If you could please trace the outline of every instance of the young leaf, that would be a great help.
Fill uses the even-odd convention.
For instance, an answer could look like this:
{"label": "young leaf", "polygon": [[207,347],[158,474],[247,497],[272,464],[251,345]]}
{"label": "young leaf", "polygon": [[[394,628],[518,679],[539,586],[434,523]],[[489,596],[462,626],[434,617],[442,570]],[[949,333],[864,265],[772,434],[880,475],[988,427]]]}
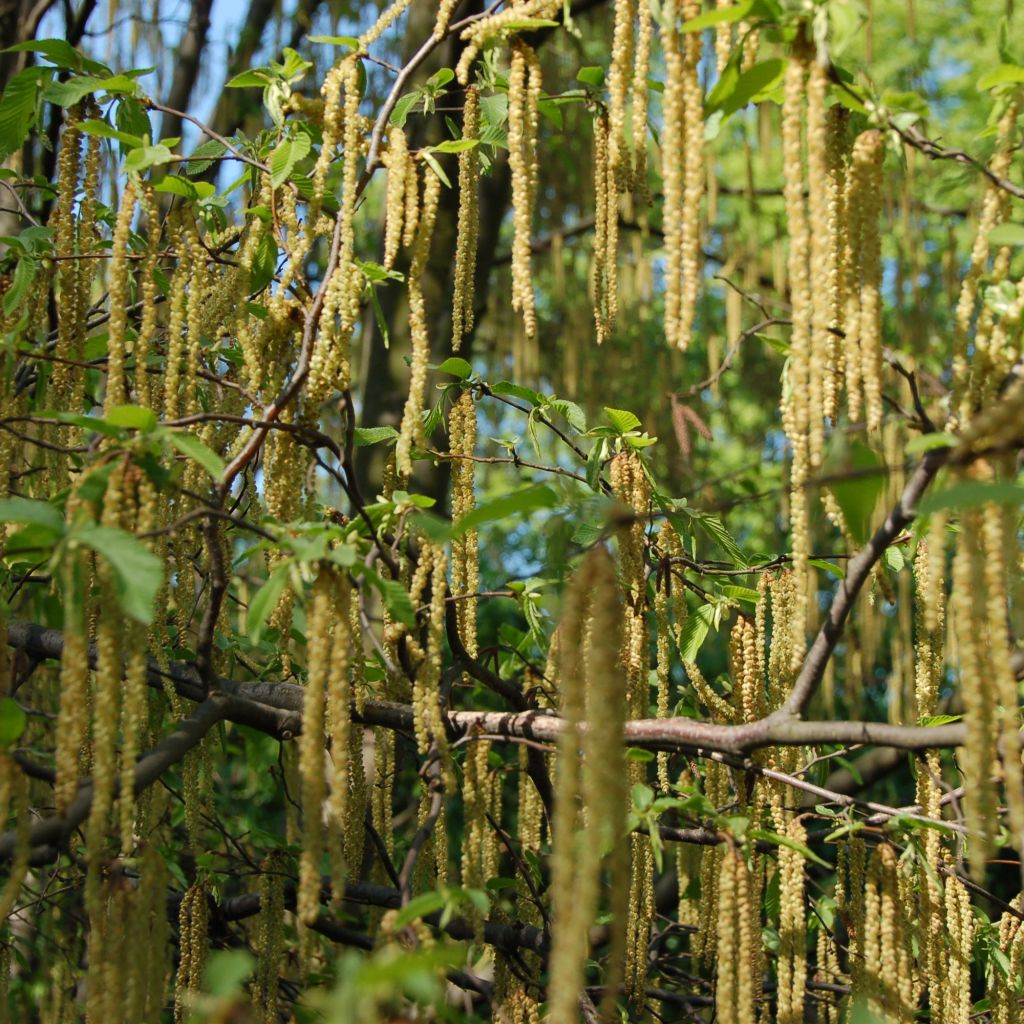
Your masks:
{"label": "young leaf", "polygon": [[0,522],[42,526],[56,536],[63,534],[65,527],[64,517],[58,509],[47,502],[19,497],[0,498]]}
{"label": "young leaf", "polygon": [[558,496],[548,485],[534,485],[498,498],[488,503],[479,506],[454,523],[453,536],[459,537],[485,523],[506,518],[515,515],[523,516],[538,509],[551,507],[557,504]]}
{"label": "young leaf", "polygon": [[224,460],[215,452],[197,438],[187,433],[180,431],[169,431],[166,436],[168,441],[180,452],[195,461],[215,480],[222,476],[226,467]]}
{"label": "young leaf", "polygon": [[261,642],[266,623],[277,604],[288,582],[291,567],[287,562],[277,566],[270,574],[267,579],[250,601],[247,613],[246,626],[250,642],[255,646]]}
{"label": "young leaf", "polygon": [[101,556],[112,570],[116,598],[122,610],[133,619],[147,625],[153,621],[155,599],[163,580],[163,561],[137,539],[121,529],[89,524],[75,531],[75,538]]}

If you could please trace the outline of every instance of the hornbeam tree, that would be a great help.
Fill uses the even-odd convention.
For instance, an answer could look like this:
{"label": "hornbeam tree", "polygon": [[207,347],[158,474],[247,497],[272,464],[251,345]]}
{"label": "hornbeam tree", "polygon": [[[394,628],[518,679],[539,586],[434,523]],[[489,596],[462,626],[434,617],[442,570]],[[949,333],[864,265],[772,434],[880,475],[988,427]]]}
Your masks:
{"label": "hornbeam tree", "polygon": [[909,0],[442,0],[250,2],[227,61],[210,40],[234,29],[209,0],[191,0],[184,23],[144,4],[55,4],[0,3],[0,85],[0,1022],[544,1022],[703,1021],[723,1024],[1024,1023],[1024,765],[1022,761],[1024,316],[1024,50],[1012,0],[928,6]]}

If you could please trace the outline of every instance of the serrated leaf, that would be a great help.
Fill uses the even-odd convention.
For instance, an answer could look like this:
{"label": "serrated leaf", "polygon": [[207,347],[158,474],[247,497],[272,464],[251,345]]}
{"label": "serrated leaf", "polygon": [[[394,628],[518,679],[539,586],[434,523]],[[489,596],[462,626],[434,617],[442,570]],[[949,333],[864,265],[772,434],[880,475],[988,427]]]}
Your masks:
{"label": "serrated leaf", "polygon": [[456,139],[454,140],[448,140],[432,147],[432,151],[438,153],[460,153],[474,148],[479,145],[479,139]]}
{"label": "serrated leaf", "polygon": [[472,366],[468,361],[460,357],[449,357],[435,368],[440,372],[449,374],[464,380],[468,378],[472,375]]}
{"label": "serrated leaf", "polygon": [[964,482],[927,496],[919,504],[919,514],[924,515],[949,509],[973,508],[987,504],[996,504],[1015,505],[1024,504],[1024,486],[1005,482]]}
{"label": "serrated leaf", "polygon": [[398,913],[393,924],[397,930],[420,918],[439,912],[445,907],[446,897],[440,892],[433,890],[412,898]]}
{"label": "serrated leaf", "polygon": [[287,562],[276,567],[270,574],[265,582],[250,600],[246,620],[246,629],[251,643],[255,646],[261,642],[267,621],[276,607],[283,592],[289,581],[290,566]]}
{"label": "serrated leaf", "polygon": [[36,275],[38,267],[37,261],[33,257],[25,255],[18,260],[11,283],[3,295],[3,311],[5,315],[10,315],[20,304],[22,300],[26,295]]}
{"label": "serrated leaf", "polygon": [[633,413],[626,410],[622,410],[608,407],[604,407],[604,412],[617,432],[621,435],[640,428],[641,422],[639,418]]}
{"label": "serrated leaf", "polygon": [[356,447],[365,447],[385,442],[395,443],[400,435],[393,426],[379,426],[377,427],[356,427],[354,431],[354,443]]}
{"label": "serrated leaf", "polygon": [[214,480],[218,480],[224,473],[226,465],[220,455],[215,452],[193,435],[180,431],[171,431],[166,435],[168,441],[180,452],[190,458],[202,467]]}
{"label": "serrated leaf", "polygon": [[712,604],[703,604],[687,616],[680,630],[679,643],[680,657],[685,663],[694,661],[710,630],[714,620],[715,610]]}
{"label": "serrated leaf", "polygon": [[743,566],[748,565],[748,559],[727,529],[719,516],[714,514],[700,513],[695,518],[701,527],[722,549],[735,564]]}
{"label": "serrated leaf", "polygon": [[528,387],[508,381],[500,381],[490,388],[491,393],[498,396],[507,396],[516,397],[527,401],[533,406],[539,406],[546,403],[545,396]]}
{"label": "serrated leaf", "polygon": [[1000,246],[1019,246],[1024,245],[1024,224],[1012,223],[1003,223],[993,228],[987,235],[987,240],[990,244]]}
{"label": "serrated leaf", "polygon": [[267,69],[250,69],[242,72],[225,83],[225,88],[265,87],[273,81],[273,76]]}
{"label": "serrated leaf", "polygon": [[35,115],[40,84],[47,75],[46,69],[31,66],[15,74],[8,82],[0,99],[0,160],[4,160],[21,147],[28,135]]}
{"label": "serrated leaf", "polygon": [[701,14],[683,23],[681,30],[684,33],[700,32],[707,28],[722,24],[734,23],[744,19],[751,11],[754,5],[754,0],[743,0],[743,2],[729,7],[715,9]]}
{"label": "serrated leaf", "polygon": [[0,498],[0,522],[27,525],[35,525],[43,527],[55,536],[59,536],[64,532],[65,526],[64,516],[57,508],[47,502],[20,497]]}
{"label": "serrated leaf", "polygon": [[820,866],[831,870],[833,866],[811,850],[808,846],[789,837],[772,832],[758,829],[750,829],[747,833],[748,838],[767,841],[777,845],[784,846],[799,853],[806,859]]}
{"label": "serrated leaf", "polygon": [[301,131],[292,139],[282,141],[275,149],[271,155],[270,163],[271,173],[271,183],[273,188],[279,188],[289,178],[297,163],[308,154],[311,146],[310,137]]}
{"label": "serrated leaf", "polygon": [[421,150],[421,155],[424,161],[447,188],[452,188],[452,183],[442,168],[440,164],[430,151],[426,150]]}
{"label": "serrated leaf", "polygon": [[28,719],[24,710],[10,697],[2,697],[0,701],[0,748],[10,748],[19,740],[27,724]]}
{"label": "serrated leaf", "polygon": [[546,485],[534,485],[503,496],[479,506],[457,521],[453,527],[453,537],[459,537],[485,523],[491,522],[515,515],[524,516],[539,509],[552,507],[558,503],[558,496],[552,488]]}
{"label": "serrated leaf", "polygon": [[1003,84],[1014,84],[1024,82],[1024,67],[1004,63],[982,75],[977,82],[978,89],[984,91]]}
{"label": "serrated leaf", "polygon": [[74,537],[102,557],[112,570],[115,594],[122,611],[140,623],[147,625],[153,621],[155,599],[163,580],[163,564],[161,559],[133,536],[117,528],[89,524],[75,531]]}
{"label": "serrated leaf", "polygon": [[912,439],[905,446],[906,453],[910,455],[918,455],[934,449],[945,447],[955,447],[959,442],[959,438],[954,434],[942,432],[922,435]]}
{"label": "serrated leaf", "polygon": [[411,110],[422,94],[418,91],[405,94],[396,102],[389,119],[390,124],[399,128],[404,128]]}
{"label": "serrated leaf", "polygon": [[154,429],[157,424],[157,415],[150,409],[135,405],[120,405],[112,408],[105,415],[106,422],[118,427],[135,429],[146,432]]}

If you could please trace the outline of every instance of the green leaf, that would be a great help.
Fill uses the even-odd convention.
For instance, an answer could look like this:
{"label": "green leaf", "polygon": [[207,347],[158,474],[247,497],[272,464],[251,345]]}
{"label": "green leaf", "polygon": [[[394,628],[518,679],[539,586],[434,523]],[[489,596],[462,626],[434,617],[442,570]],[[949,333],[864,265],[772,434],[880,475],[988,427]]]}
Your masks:
{"label": "green leaf", "polygon": [[605,71],[603,67],[599,66],[587,66],[580,69],[577,74],[577,80],[587,85],[598,89],[603,87],[605,79]]}
{"label": "green leaf", "polygon": [[653,804],[655,799],[653,790],[648,786],[642,783],[635,783],[631,790],[631,797],[633,806],[642,813],[650,809]]}
{"label": "green leaf", "polygon": [[943,714],[939,715],[925,716],[920,717],[919,724],[925,727],[935,727],[954,723],[963,719],[963,715],[956,715]]}
{"label": "green leaf", "polygon": [[266,623],[275,608],[288,582],[291,566],[287,562],[277,566],[269,575],[265,582],[251,599],[247,610],[246,627],[250,642],[255,646],[261,642]]}
{"label": "green leaf", "polygon": [[479,139],[455,139],[445,141],[437,145],[432,147],[432,151],[438,153],[460,153],[474,148],[479,145]]}
{"label": "green leaf", "polygon": [[1019,246],[1024,245],[1024,224],[1014,223],[1003,223],[993,228],[987,235],[987,241],[993,245],[1002,246]]}
{"label": "green leaf", "polygon": [[837,579],[844,579],[846,575],[845,571],[837,565],[822,559],[809,559],[808,564],[816,567],[835,576]]}
{"label": "green leaf", "polygon": [[534,485],[498,498],[488,503],[479,506],[457,521],[453,528],[453,536],[457,538],[485,523],[502,519],[515,515],[523,516],[538,509],[551,507],[557,504],[558,496],[552,488],[546,485]]}
{"label": "green leaf", "polygon": [[420,98],[421,94],[418,90],[404,95],[396,102],[389,119],[390,123],[395,127],[404,128],[410,113],[413,107]]}
{"label": "green leaf", "polygon": [[741,109],[761,95],[773,89],[782,79],[785,69],[786,61],[778,57],[759,62],[746,71],[740,72],[737,54],[737,63],[730,61],[715,87],[709,95],[706,104],[706,114],[711,114],[721,111],[726,117]]}
{"label": "green leaf", "polygon": [[438,891],[433,890],[412,898],[398,913],[395,919],[394,925],[396,929],[401,928],[415,920],[439,912],[444,908],[446,901],[445,895]]}
{"label": "green leaf", "polygon": [[772,832],[758,829],[751,829],[746,834],[753,839],[766,841],[795,850],[807,859],[818,865],[827,869],[832,869],[832,865],[814,852],[807,846],[789,837]]}
{"label": "green leaf", "polygon": [[167,163],[174,159],[174,155],[166,145],[160,144],[155,144],[132,149],[128,153],[124,161],[123,170],[127,173],[139,173],[152,167]]}
{"label": "green leaf", "polygon": [[849,479],[840,479],[830,486],[840,507],[850,532],[857,543],[862,544],[868,540],[871,532],[872,518],[877,501],[885,486],[884,462],[874,450],[860,441],[854,441],[834,460],[830,459],[830,472],[840,475],[850,473]]}
{"label": "green leaf", "polygon": [[23,709],[10,697],[2,697],[0,701],[0,748],[10,748],[16,743],[23,733],[27,723],[27,716]]}
{"label": "green leaf", "polygon": [[283,141],[275,149],[270,157],[271,183],[273,188],[279,188],[289,178],[297,163],[305,157],[309,152],[311,144],[310,137],[301,131],[292,139]]}
{"label": "green leaf", "polygon": [[225,88],[265,87],[274,80],[274,76],[266,68],[257,68],[243,71],[225,83]]}
{"label": "green leaf", "polygon": [[56,508],[47,502],[19,497],[0,498],[0,522],[27,525],[31,524],[43,527],[56,536],[62,535],[65,528],[64,515]]}
{"label": "green leaf", "polygon": [[411,629],[416,625],[415,612],[408,591],[399,581],[385,578],[381,576],[372,569],[358,563],[351,567],[355,573],[365,576],[377,589],[385,606],[393,619]]}
{"label": "green leaf", "polygon": [[268,232],[261,240],[254,257],[250,273],[250,290],[254,293],[260,292],[273,280],[275,272],[278,252],[276,242],[272,234]]}
{"label": "green leaf", "polygon": [[366,447],[385,442],[394,444],[400,435],[395,428],[390,426],[379,426],[377,427],[356,427],[354,431],[354,443],[356,447]]}
{"label": "green leaf", "polygon": [[1003,84],[1015,84],[1024,82],[1024,67],[1008,64],[1003,64],[987,72],[980,77],[977,83],[978,89],[984,91]]}
{"label": "green leaf", "polygon": [[440,372],[449,374],[464,380],[468,378],[472,375],[472,365],[466,360],[459,357],[450,357],[435,368]]}
{"label": "green leaf", "polygon": [[615,429],[620,435],[639,428],[641,425],[641,420],[633,413],[628,411],[608,407],[604,407],[604,411]]}
{"label": "green leaf", "polygon": [[106,413],[105,418],[106,422],[118,427],[129,428],[145,432],[153,430],[157,424],[157,415],[150,409],[135,405],[121,405],[113,408]]}
{"label": "green leaf", "polygon": [[747,565],[749,561],[727,529],[719,516],[715,514],[701,513],[695,517],[701,527],[723,550],[734,563],[741,566]]}
{"label": "green leaf", "polygon": [[46,71],[38,67],[31,67],[23,70],[9,80],[0,99],[0,160],[4,160],[19,149],[29,134],[35,114],[40,83],[46,75]]}
{"label": "green leaf", "polygon": [[255,959],[247,950],[241,949],[222,950],[211,951],[203,972],[203,990],[216,999],[224,1000],[241,992],[244,984],[253,973],[256,963]]}
{"label": "green leaf", "polygon": [[110,69],[98,62],[87,58],[67,41],[63,39],[53,39],[31,40],[25,41],[6,48],[3,52],[37,52],[52,64],[67,70],[84,70],[100,74],[110,74]]}
{"label": "green leaf", "polygon": [[313,36],[308,36],[307,40],[312,43],[337,46],[343,46],[353,50],[357,49],[359,45],[358,38],[351,36],[340,36],[317,35]]}
{"label": "green leaf", "polygon": [[421,155],[424,161],[432,170],[446,187],[452,188],[452,183],[437,160],[429,150],[421,150]]}
{"label": "green leaf", "polygon": [[120,529],[89,524],[76,531],[74,535],[77,540],[101,556],[112,570],[116,598],[123,611],[138,622],[148,625],[153,620],[155,599],[163,580],[163,564],[161,559],[133,536]]}
{"label": "green leaf", "polygon": [[955,447],[959,442],[959,438],[949,432],[925,434],[912,439],[905,446],[906,453],[910,455],[918,455],[934,449],[945,447]]}
{"label": "green leaf", "polygon": [[120,141],[134,148],[142,147],[146,144],[143,138],[121,131],[101,120],[95,119],[91,119],[80,122],[80,128],[88,134],[103,138]]}
{"label": "green leaf", "polygon": [[215,452],[197,438],[187,433],[179,431],[171,431],[166,434],[168,442],[174,446],[178,451],[190,458],[198,464],[215,480],[219,479],[224,473],[226,465],[220,455]]}
{"label": "green leaf", "polygon": [[964,482],[927,496],[919,504],[919,514],[924,515],[943,510],[969,508],[990,504],[998,504],[1013,505],[1024,504],[1024,486],[1003,482]]}
{"label": "green leaf", "polygon": [[704,604],[687,616],[680,631],[679,643],[680,657],[685,662],[694,661],[714,622],[715,610],[714,606],[710,604]]}
{"label": "green leaf", "polygon": [[546,403],[545,396],[528,387],[508,381],[500,381],[490,388],[491,393],[497,396],[507,396],[521,398],[536,407]]}
{"label": "green leaf", "polygon": [[27,293],[36,275],[38,267],[37,261],[33,257],[25,255],[18,260],[11,283],[3,297],[3,310],[6,315],[10,315],[20,304],[22,299]]}
{"label": "green leaf", "polygon": [[749,14],[754,6],[754,0],[742,0],[742,2],[730,7],[720,8],[706,12],[683,23],[681,31],[685,33],[699,32],[719,24],[732,23],[742,20]]}

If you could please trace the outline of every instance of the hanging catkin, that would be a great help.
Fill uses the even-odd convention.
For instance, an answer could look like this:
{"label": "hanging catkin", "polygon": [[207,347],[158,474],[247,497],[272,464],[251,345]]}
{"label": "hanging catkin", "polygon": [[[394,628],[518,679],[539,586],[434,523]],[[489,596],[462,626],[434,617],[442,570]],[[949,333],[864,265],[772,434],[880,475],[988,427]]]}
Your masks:
{"label": "hanging catkin", "polygon": [[701,33],[688,33],[681,37],[676,23],[680,13],[685,21],[699,14],[699,4],[693,0],[670,0],[664,7],[661,34],[666,70],[663,98],[662,169],[664,197],[663,214],[666,259],[665,310],[665,333],[670,346],[686,351],[691,337],[699,280],[700,233],[699,212],[704,183],[703,105],[698,74],[701,52]]}
{"label": "hanging catkin", "polygon": [[331,608],[330,612],[333,623],[328,671],[325,686],[325,737],[330,745],[327,775],[327,793],[324,818],[332,881],[332,905],[339,906],[343,898],[345,870],[345,833],[348,822],[352,779],[350,769],[352,740],[350,666],[353,653],[350,606],[351,596],[349,583],[334,570],[325,570],[329,578]]}
{"label": "hanging catkin", "polygon": [[627,190],[632,173],[626,136],[626,106],[634,57],[634,25],[637,5],[636,0],[615,0],[613,35],[610,66],[608,74],[608,171],[614,190],[613,194]]}
{"label": "hanging catkin", "polygon": [[[466,390],[453,405],[449,419],[449,444],[454,457],[452,465],[452,492],[451,505],[453,522],[458,522],[475,508],[474,483],[474,453],[477,433],[476,410],[471,393]],[[468,653],[475,658],[477,651],[477,608],[476,595],[480,587],[478,536],[477,530],[468,530],[452,539],[451,593],[453,598],[457,598],[456,613],[460,638]]]}
{"label": "hanging catkin", "polygon": [[[754,954],[753,942],[760,937],[755,935],[754,920],[757,910],[751,903],[749,871],[740,851],[730,845],[723,854],[717,889],[717,970],[715,996],[716,1020],[724,1024],[751,1024],[755,1019],[754,982],[750,965]],[[702,898],[711,903],[709,894]]]}
{"label": "hanging catkin", "polygon": [[[477,144],[459,153],[459,170],[458,185],[459,203],[452,308],[453,351],[458,353],[464,337],[472,330],[474,323],[474,287],[476,268],[480,211],[479,200],[480,159]],[[478,142],[480,134],[480,116],[479,93],[475,86],[466,89],[463,116],[462,136],[464,141]]]}
{"label": "hanging catkin", "polygon": [[869,431],[880,429],[882,416],[881,379],[882,357],[881,334],[881,246],[879,228],[882,188],[883,137],[879,131],[872,129],[858,136],[852,150],[846,207],[848,219],[849,254],[848,259],[846,368],[850,418],[856,420],[860,402],[855,393],[859,381],[863,398],[864,415]]}
{"label": "hanging catkin", "polygon": [[326,793],[325,762],[325,714],[326,688],[331,666],[331,633],[333,601],[332,582],[329,571],[321,571],[312,587],[307,614],[307,674],[303,703],[303,727],[298,742],[298,763],[301,782],[301,798],[303,837],[300,859],[296,909],[300,922],[307,927],[314,922],[319,912],[321,883],[320,868],[324,845],[323,806]]}
{"label": "hanging catkin", "polygon": [[403,235],[409,155],[406,136],[402,129],[392,126],[389,130],[387,151],[383,159],[388,169],[385,202],[385,238],[383,264],[388,270],[393,266],[403,239]]}
{"label": "hanging catkin", "polygon": [[182,1024],[187,1018],[191,1009],[192,994],[199,991],[208,949],[208,908],[206,895],[201,885],[193,884],[184,894],[179,911],[179,944],[180,956],[176,979],[174,999],[174,1024]]}
{"label": "hanging catkin", "polygon": [[260,1024],[277,1024],[279,980],[284,950],[284,879],[285,865],[279,851],[273,851],[262,861],[259,887],[260,909],[253,942],[258,958],[252,991],[252,1003]]}
{"label": "hanging catkin", "polygon": [[423,283],[437,211],[441,184],[436,174],[428,173],[425,186],[422,211],[419,221],[413,258],[408,277],[409,303],[409,326],[412,348],[411,378],[408,396],[403,413],[400,435],[396,447],[396,461],[398,472],[407,478],[412,472],[412,449],[415,444],[425,446],[422,417],[425,401],[429,353],[429,341]]}
{"label": "hanging catkin", "polygon": [[[779,951],[778,974],[778,1009],[777,1024],[803,1024],[807,968],[806,957],[806,919],[804,885],[804,856],[798,849],[780,845],[778,861],[780,884]],[[800,845],[806,845],[807,839],[806,832],[798,820],[792,820],[787,827],[787,838]]]}
{"label": "hanging catkin", "polygon": [[[622,835],[625,811],[624,770],[621,741],[623,702],[615,693],[617,681],[618,636],[621,613],[612,559],[603,547],[591,550],[573,577],[565,598],[559,640],[562,713],[566,726],[559,740],[554,817],[554,848],[552,858],[552,948],[550,962],[549,1013],[552,1021],[576,1020],[576,1006],[582,987],[588,932],[597,908],[601,853]],[[585,718],[587,726],[585,737],[579,729]],[[625,921],[614,922],[620,934]],[[581,816],[580,797],[587,816]],[[581,756],[586,758],[581,772]]]}
{"label": "hanging catkin", "polygon": [[104,410],[107,415],[113,407],[126,402],[125,385],[126,331],[130,304],[131,262],[128,256],[128,244],[136,203],[136,189],[130,177],[122,193],[113,235],[109,277],[110,307],[110,318],[108,326],[108,340],[107,379]]}
{"label": "hanging catkin", "polygon": [[595,229],[592,275],[596,340],[600,345],[612,334],[617,314],[617,296],[618,204],[617,189],[610,161],[610,123],[607,116],[601,115],[594,120]]}
{"label": "hanging catkin", "polygon": [[512,47],[508,97],[508,134],[509,160],[512,182],[513,230],[512,257],[512,307],[522,315],[526,337],[533,337],[536,331],[536,318],[531,266],[531,233],[538,172],[537,159],[538,107],[541,91],[541,66],[532,48],[518,39]]}
{"label": "hanging catkin", "polygon": [[457,81],[463,86],[469,82],[469,73],[473,63],[485,45],[510,27],[514,27],[524,19],[550,19],[556,17],[562,9],[562,0],[521,0],[502,10],[479,19],[462,31],[460,38],[467,44],[462,50],[456,70]]}
{"label": "hanging catkin", "polygon": [[801,124],[805,121],[803,108],[804,86],[809,61],[806,44],[801,44],[786,65],[782,121],[784,195],[789,234],[788,274],[793,308],[788,378],[783,389],[782,421],[792,452],[790,471],[789,516],[795,589],[795,604],[792,620],[794,640],[793,659],[802,659],[810,544],[808,500],[806,487],[809,470],[809,424],[812,413],[809,404],[809,390],[811,351],[811,296],[809,274],[809,233],[805,206]]}

